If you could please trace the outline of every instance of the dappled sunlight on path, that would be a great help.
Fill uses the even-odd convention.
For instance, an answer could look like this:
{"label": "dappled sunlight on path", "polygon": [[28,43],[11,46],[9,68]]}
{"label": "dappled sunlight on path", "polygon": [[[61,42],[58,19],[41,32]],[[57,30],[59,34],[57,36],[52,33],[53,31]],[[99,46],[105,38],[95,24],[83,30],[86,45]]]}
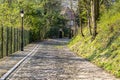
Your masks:
{"label": "dappled sunlight on path", "polygon": [[[68,49],[65,45],[66,44],[68,40],[47,40],[41,43],[37,52],[34,56],[31,56],[24,64],[23,63],[19,69],[19,71],[16,70],[9,78],[11,80],[44,80],[117,80],[112,76],[105,72],[101,69],[84,59],[76,56],[75,54]],[[60,45],[62,45],[62,47],[57,47]],[[63,43],[64,41],[64,45]]]}

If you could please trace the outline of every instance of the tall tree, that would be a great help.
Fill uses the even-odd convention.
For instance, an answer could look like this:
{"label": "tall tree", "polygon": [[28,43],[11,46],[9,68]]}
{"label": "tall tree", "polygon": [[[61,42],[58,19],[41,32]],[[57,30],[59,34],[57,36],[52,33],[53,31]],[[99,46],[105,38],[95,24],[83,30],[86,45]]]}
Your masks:
{"label": "tall tree", "polygon": [[90,16],[91,12],[90,6],[91,8],[90,4],[90,0],[82,0],[84,1],[84,5],[87,13],[87,19],[88,27],[90,35],[92,35],[91,24],[91,14]]}
{"label": "tall tree", "polygon": [[82,7],[81,0],[79,0],[78,3],[78,14],[79,12],[78,16],[79,14],[79,18],[80,26],[79,24],[80,27],[80,31],[82,36],[84,37],[83,31],[82,20]]}
{"label": "tall tree", "polygon": [[91,16],[92,20],[93,32],[93,38],[94,40],[97,34],[97,21],[99,14],[99,0],[91,0]]}

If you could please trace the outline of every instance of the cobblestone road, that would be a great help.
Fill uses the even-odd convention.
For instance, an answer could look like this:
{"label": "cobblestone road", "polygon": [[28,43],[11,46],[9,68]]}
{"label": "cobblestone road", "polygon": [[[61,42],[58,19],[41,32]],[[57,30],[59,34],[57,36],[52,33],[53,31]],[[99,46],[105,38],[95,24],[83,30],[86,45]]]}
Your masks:
{"label": "cobblestone road", "polygon": [[65,46],[65,43],[68,41],[64,39],[61,40],[51,40],[45,41],[41,43],[40,44],[38,51],[32,56],[28,59],[12,74],[11,75],[8,79],[9,80],[120,80],[113,77],[113,76],[107,73],[101,69],[97,67],[91,63],[82,58],[78,57]]}

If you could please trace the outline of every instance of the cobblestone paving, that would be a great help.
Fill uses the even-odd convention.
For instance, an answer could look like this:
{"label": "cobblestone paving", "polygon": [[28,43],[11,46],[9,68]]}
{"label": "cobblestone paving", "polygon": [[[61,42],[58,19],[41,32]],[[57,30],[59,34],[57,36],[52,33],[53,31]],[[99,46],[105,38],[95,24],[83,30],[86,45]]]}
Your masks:
{"label": "cobblestone paving", "polygon": [[120,80],[120,79],[117,79],[113,76],[107,73],[100,68],[97,67],[91,63],[84,59],[76,56],[73,52],[69,51],[69,49],[64,45],[66,40],[49,40],[41,43],[39,48],[37,52],[34,56],[32,56],[26,61],[21,66],[21,67],[16,70],[8,79],[9,80]]}
{"label": "cobblestone paving", "polygon": [[1,77],[10,69],[23,58],[30,52],[31,52],[31,50],[37,45],[35,44],[31,44],[27,45],[24,49],[24,52],[18,51],[13,54],[12,54],[8,57],[6,57],[2,59],[0,59],[0,77]]}

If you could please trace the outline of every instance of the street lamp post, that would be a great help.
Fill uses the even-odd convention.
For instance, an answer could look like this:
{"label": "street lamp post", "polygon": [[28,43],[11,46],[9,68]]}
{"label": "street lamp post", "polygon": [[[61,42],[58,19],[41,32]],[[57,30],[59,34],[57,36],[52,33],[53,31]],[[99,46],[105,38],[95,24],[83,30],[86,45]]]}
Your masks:
{"label": "street lamp post", "polygon": [[24,44],[23,41],[24,43],[23,38],[23,23],[24,11],[22,10],[21,9],[20,14],[22,19],[21,28],[21,51],[24,51]]}

